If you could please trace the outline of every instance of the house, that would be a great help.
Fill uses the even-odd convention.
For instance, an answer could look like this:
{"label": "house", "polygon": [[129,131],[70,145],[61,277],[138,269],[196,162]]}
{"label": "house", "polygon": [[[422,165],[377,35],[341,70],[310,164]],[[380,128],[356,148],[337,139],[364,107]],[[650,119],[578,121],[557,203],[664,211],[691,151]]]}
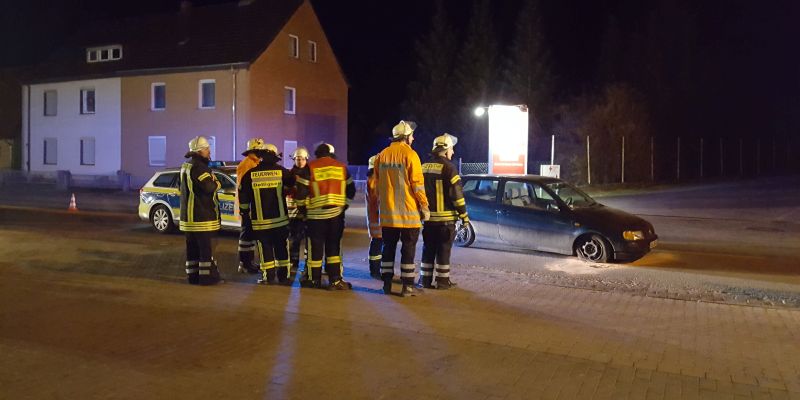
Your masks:
{"label": "house", "polygon": [[131,176],[132,186],[139,187],[157,170],[182,163],[190,138],[201,134],[211,139],[213,160],[237,160],[251,137],[261,137],[283,149],[286,158],[298,146],[312,147],[323,140],[335,145],[344,160],[347,144],[348,84],[309,0],[241,0],[237,2],[197,7],[183,1],[180,12],[101,22],[83,28],[42,64],[22,87],[22,166],[32,173],[54,173],[65,169],[76,175],[108,176],[122,172]]}

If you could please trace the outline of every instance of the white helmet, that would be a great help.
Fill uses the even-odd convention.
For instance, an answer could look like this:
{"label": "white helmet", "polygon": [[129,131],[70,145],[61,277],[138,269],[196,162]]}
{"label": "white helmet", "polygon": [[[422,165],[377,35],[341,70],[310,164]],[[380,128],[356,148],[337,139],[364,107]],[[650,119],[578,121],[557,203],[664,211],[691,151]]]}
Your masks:
{"label": "white helmet", "polygon": [[203,149],[211,148],[207,139],[203,136],[197,136],[188,142],[188,146],[189,148],[189,152],[197,152]]}
{"label": "white helmet", "polygon": [[247,150],[242,153],[243,156],[247,156],[250,153],[259,150],[265,150],[265,143],[263,139],[261,138],[254,138],[247,141]]}
{"label": "white helmet", "polygon": [[368,169],[373,169],[374,167],[375,162],[377,157],[377,155],[373,155],[373,156],[369,158],[368,163]]}
{"label": "white helmet", "polygon": [[399,138],[403,138],[412,135],[417,126],[415,122],[411,121],[407,121],[401,120],[398,124],[393,127],[392,131],[392,135],[395,139]]}
{"label": "white helmet", "polygon": [[309,154],[306,148],[304,147],[299,147],[291,154],[290,158],[292,159],[303,158],[307,160],[309,158]]}
{"label": "white helmet", "polygon": [[435,138],[433,142],[433,146],[432,151],[438,151],[447,150],[454,147],[457,144],[458,140],[455,136],[451,135],[448,133],[444,133],[444,134]]}

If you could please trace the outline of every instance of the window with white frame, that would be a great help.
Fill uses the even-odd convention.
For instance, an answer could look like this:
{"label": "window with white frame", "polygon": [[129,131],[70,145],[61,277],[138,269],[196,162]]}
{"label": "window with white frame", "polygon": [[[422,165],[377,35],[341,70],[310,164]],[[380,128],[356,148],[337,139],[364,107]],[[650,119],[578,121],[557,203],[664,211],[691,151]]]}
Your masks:
{"label": "window with white frame", "polygon": [[86,59],[87,63],[91,63],[113,61],[120,60],[122,57],[122,45],[109,45],[111,46],[106,46],[87,48],[86,53]]}
{"label": "window with white frame", "polygon": [[299,58],[299,37],[295,35],[290,34],[289,37],[290,38],[289,43],[289,53],[291,57],[295,58]]}
{"label": "window with white frame", "polygon": [[57,116],[57,90],[46,90],[44,93],[44,105],[43,109],[44,113],[44,116]]}
{"label": "window with white frame", "polygon": [[95,88],[90,88],[88,89],[80,89],[80,101],[81,99],[80,112],[82,114],[95,114]]}
{"label": "window with white frame", "polygon": [[81,165],[95,165],[95,137],[84,137],[80,139],[80,161]]}
{"label": "window with white frame", "polygon": [[156,111],[165,110],[166,106],[166,84],[161,82],[157,82],[151,84],[151,110]]}
{"label": "window with white frame", "polygon": [[215,79],[204,79],[199,81],[199,109],[211,109],[215,108]]}
{"label": "window with white frame", "polygon": [[57,138],[44,138],[43,161],[45,165],[57,165]]}
{"label": "window with white frame", "polygon": [[285,87],[285,101],[284,114],[296,114],[296,89],[292,87]]}
{"label": "window with white frame", "polygon": [[316,63],[317,61],[317,43],[309,40],[308,43],[309,56],[309,60]]}
{"label": "window with white frame", "polygon": [[216,156],[216,140],[215,136],[209,136],[208,135],[207,140],[209,144],[210,157],[211,161],[216,159],[215,154]]}
{"label": "window with white frame", "polygon": [[148,148],[149,166],[166,166],[166,136],[148,136]]}

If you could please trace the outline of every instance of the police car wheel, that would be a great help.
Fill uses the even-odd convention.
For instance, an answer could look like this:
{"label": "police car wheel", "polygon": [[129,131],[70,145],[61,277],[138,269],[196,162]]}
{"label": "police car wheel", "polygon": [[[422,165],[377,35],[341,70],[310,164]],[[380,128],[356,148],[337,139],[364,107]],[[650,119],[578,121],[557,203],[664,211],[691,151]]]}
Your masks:
{"label": "police car wheel", "polygon": [[167,207],[160,205],[156,205],[151,212],[150,220],[152,226],[157,232],[162,233],[168,233],[172,231],[174,227],[171,214]]}
{"label": "police car wheel", "polygon": [[468,247],[474,243],[475,239],[475,233],[473,228],[471,224],[464,226],[460,221],[456,221],[454,244],[459,247]]}

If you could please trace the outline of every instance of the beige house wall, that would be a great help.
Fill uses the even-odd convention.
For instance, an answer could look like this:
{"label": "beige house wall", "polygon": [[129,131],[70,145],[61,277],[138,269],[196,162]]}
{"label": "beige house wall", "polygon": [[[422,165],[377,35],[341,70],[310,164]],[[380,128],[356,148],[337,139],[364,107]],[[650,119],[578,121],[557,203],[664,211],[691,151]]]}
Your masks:
{"label": "beige house wall", "polygon": [[[122,79],[122,169],[134,176],[135,184],[140,184],[163,166],[150,166],[148,155],[148,136],[166,136],[166,167],[179,166],[184,159],[188,142],[196,135],[214,136],[216,140],[216,158],[222,160],[231,160],[234,153],[231,146],[234,127],[233,117],[234,77],[235,77],[237,93],[248,86],[248,72],[240,70],[235,71],[229,70],[190,72],[126,77]],[[200,80],[215,79],[215,107],[211,109],[200,109]],[[152,110],[152,83],[166,83],[166,110]],[[238,115],[237,130],[246,130],[246,119]],[[238,102],[237,113],[246,112],[246,107],[242,107],[243,100],[237,94]]]}
{"label": "beige house wall", "polygon": [[[282,148],[284,140],[296,140],[300,146],[306,146],[313,153],[313,146],[323,140],[335,146],[340,160],[347,161],[347,109],[348,87],[331,47],[312,7],[307,0],[290,19],[263,54],[251,65],[247,120],[248,130],[241,140],[251,137],[262,137]],[[286,86],[296,88],[296,115],[284,114],[284,91]],[[298,59],[290,56],[290,34],[299,37],[300,50]],[[317,62],[310,62],[308,40],[317,42]]]}

